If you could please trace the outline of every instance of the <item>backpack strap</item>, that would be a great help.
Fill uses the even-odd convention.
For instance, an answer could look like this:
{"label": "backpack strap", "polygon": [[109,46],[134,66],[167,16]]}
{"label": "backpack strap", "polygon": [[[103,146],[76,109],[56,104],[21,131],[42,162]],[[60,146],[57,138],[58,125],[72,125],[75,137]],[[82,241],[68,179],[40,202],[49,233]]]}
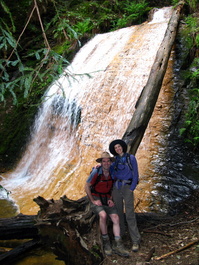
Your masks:
{"label": "backpack strap", "polygon": [[97,177],[95,183],[91,186],[93,191],[95,191],[95,187],[100,181],[102,173],[100,173],[100,171],[101,167],[100,167],[98,168],[97,169]]}
{"label": "backpack strap", "polygon": [[[132,172],[133,170],[133,166],[132,166],[130,158],[130,154],[128,153],[126,153],[126,156],[127,164],[129,167]],[[116,158],[115,165],[114,164],[114,169],[116,172],[118,167],[119,161],[120,160]]]}
{"label": "backpack strap", "polygon": [[116,156],[116,158],[114,167],[114,171],[117,171],[118,164],[119,162],[117,158]]}
{"label": "backpack strap", "polygon": [[131,171],[133,171],[133,169],[130,158],[130,154],[128,152],[127,154],[127,163]]}

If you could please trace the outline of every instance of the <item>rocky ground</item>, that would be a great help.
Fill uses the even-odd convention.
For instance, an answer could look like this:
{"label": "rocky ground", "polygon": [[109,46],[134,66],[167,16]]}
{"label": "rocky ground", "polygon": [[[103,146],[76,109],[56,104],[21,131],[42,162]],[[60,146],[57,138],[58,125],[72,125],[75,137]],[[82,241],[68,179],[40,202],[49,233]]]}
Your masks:
{"label": "rocky ground", "polygon": [[[163,216],[151,214],[138,215],[138,225],[142,238],[140,250],[136,253],[130,252],[130,258],[121,257],[115,254],[105,257],[101,264],[106,265],[116,264],[121,265],[162,265],[199,265],[199,195],[199,191],[196,191],[188,201],[178,206],[178,211],[179,213],[174,216]],[[131,247],[131,242],[127,233],[124,240],[125,245],[129,250]]]}

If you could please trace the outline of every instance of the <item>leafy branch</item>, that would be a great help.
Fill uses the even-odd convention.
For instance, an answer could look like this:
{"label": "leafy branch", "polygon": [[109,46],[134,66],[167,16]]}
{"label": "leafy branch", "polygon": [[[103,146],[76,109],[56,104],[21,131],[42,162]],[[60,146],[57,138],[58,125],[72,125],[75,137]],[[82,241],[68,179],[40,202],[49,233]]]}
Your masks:
{"label": "leafy branch", "polygon": [[[1,102],[5,101],[5,96],[8,91],[12,94],[13,98],[13,103],[17,105],[17,97],[16,95],[17,89],[24,91],[24,98],[27,98],[29,96],[31,89],[34,85],[35,81],[37,80],[41,82],[47,80],[46,74],[50,74],[49,82],[57,78],[58,75],[63,71],[63,67],[68,66],[68,61],[60,55],[53,51],[50,46],[48,39],[45,32],[40,13],[37,2],[38,1],[34,0],[34,5],[29,16],[27,21],[21,33],[16,41],[13,36],[11,32],[3,29],[3,23],[0,23],[0,29],[2,33],[0,39],[2,42],[0,48],[5,56],[7,52],[12,46],[12,50],[9,56],[0,60],[0,70],[1,68],[0,76],[2,79],[0,86],[0,100]],[[32,17],[35,10],[36,10],[46,48],[43,48],[37,51],[26,56],[27,57],[31,57],[34,53],[37,63],[36,68],[25,66],[17,50],[21,39]],[[17,73],[17,77],[13,77],[13,73],[12,66],[16,69]],[[56,63],[57,66],[51,67]]]}

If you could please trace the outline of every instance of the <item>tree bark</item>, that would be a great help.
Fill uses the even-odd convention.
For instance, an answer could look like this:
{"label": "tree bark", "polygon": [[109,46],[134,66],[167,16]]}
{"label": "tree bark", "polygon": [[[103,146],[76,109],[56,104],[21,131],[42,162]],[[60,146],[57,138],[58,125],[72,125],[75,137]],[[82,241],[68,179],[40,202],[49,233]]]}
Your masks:
{"label": "tree bark", "polygon": [[184,3],[182,0],[174,10],[168,25],[164,38],[158,51],[156,55],[155,61],[153,65],[146,85],[143,89],[139,98],[136,104],[136,109],[134,113],[130,123],[122,139],[127,143],[128,147],[127,151],[133,154],[135,154],[143,137],[148,124],[153,112],[156,103],[158,98],[162,83],[167,67],[169,58],[175,39],[178,27],[180,16]]}

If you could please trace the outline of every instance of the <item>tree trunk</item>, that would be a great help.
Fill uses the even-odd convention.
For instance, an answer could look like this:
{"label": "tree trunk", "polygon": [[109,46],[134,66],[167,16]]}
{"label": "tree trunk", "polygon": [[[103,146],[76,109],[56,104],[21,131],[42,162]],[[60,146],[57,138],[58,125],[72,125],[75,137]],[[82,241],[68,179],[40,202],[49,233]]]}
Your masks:
{"label": "tree trunk", "polygon": [[143,137],[149,121],[151,117],[156,103],[158,98],[162,83],[167,67],[169,58],[175,39],[178,27],[180,16],[184,3],[182,0],[174,10],[171,18],[168,25],[164,38],[158,51],[153,65],[146,85],[143,89],[139,98],[136,104],[136,109],[134,113],[130,123],[124,135],[123,136],[123,140],[127,143],[128,147],[128,152],[135,154]]}

